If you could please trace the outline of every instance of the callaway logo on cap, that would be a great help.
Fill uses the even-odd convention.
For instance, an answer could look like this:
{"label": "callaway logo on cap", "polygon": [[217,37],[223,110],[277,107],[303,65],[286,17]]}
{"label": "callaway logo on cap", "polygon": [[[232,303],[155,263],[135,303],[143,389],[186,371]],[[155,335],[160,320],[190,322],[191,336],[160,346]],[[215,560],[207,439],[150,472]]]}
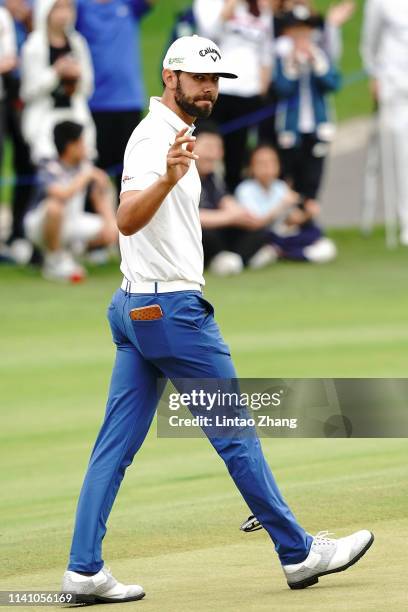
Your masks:
{"label": "callaway logo on cap", "polygon": [[224,65],[219,47],[211,40],[194,35],[182,37],[176,40],[171,46],[167,52],[163,64],[163,69],[179,70],[192,73],[201,74],[213,73],[226,78],[238,78],[237,74],[233,73]]}

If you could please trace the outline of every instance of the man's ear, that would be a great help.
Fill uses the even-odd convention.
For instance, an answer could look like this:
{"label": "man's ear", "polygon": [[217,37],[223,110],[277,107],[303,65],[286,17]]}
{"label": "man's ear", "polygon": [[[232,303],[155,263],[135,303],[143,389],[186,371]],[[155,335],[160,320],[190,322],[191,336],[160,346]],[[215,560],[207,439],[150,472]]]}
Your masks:
{"label": "man's ear", "polygon": [[177,87],[177,77],[176,73],[172,70],[168,69],[163,69],[162,74],[162,79],[164,87],[165,87],[171,90],[175,90]]}

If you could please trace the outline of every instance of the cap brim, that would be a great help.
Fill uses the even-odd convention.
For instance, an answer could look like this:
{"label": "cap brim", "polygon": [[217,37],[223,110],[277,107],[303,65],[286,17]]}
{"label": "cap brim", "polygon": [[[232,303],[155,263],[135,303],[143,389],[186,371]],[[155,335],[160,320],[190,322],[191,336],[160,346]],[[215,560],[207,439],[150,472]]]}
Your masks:
{"label": "cap brim", "polygon": [[204,70],[202,66],[197,66],[197,70],[195,66],[180,65],[174,66],[167,66],[163,64],[163,69],[169,69],[175,71],[179,70],[185,72],[193,74],[215,74],[222,78],[235,79],[239,78],[238,75],[232,72],[226,71],[221,68],[221,70]]}
{"label": "cap brim", "polygon": [[239,76],[233,73],[221,73],[217,72],[216,74],[220,77],[224,78],[233,79],[237,79],[238,77]]}

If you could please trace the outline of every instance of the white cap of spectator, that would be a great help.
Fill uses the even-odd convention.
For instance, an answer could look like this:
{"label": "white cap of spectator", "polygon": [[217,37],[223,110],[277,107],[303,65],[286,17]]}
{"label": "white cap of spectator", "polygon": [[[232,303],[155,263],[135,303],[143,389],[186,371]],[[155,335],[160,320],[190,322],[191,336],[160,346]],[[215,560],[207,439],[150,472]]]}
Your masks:
{"label": "white cap of spectator", "polygon": [[209,39],[195,35],[178,38],[169,48],[163,62],[163,69],[178,70],[185,72],[200,74],[216,74],[222,77],[233,79],[238,78],[238,75],[229,71],[223,62],[220,49],[214,42]]}

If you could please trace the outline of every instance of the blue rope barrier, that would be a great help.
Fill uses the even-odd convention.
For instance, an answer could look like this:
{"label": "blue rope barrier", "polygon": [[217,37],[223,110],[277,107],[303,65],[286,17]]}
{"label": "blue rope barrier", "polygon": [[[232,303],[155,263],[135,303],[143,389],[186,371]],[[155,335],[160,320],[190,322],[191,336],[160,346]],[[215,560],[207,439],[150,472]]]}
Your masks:
{"label": "blue rope barrier", "polygon": [[[259,110],[242,116],[234,120],[229,121],[220,126],[220,133],[224,136],[244,128],[256,125],[268,118],[273,117],[276,111],[276,104],[271,104]],[[22,175],[15,177],[0,178],[0,188],[5,186],[28,185],[38,185],[37,175]],[[364,70],[359,70],[344,76],[343,81],[343,89],[351,86],[366,79],[367,75]],[[122,164],[118,164],[107,169],[106,171],[111,177],[116,175],[122,171]]]}

